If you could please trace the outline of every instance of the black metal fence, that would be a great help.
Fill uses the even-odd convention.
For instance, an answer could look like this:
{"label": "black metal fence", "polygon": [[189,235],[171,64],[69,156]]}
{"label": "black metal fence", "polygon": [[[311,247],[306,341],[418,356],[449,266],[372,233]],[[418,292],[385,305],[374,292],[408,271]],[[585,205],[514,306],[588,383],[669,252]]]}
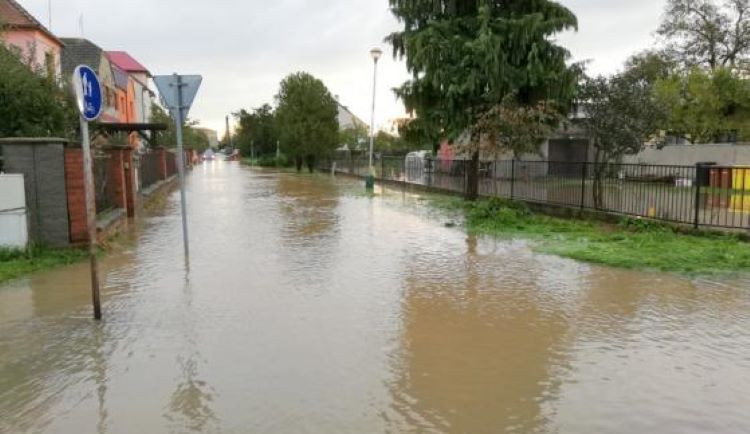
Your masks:
{"label": "black metal fence", "polygon": [[[627,216],[640,217],[704,227],[750,229],[750,167],[656,165],[574,162],[508,160],[479,162],[479,195],[608,212]],[[374,162],[372,170],[377,179],[397,181],[461,193],[466,192],[468,161],[457,159],[452,160],[393,157],[381,157]],[[324,164],[324,169],[353,175],[364,176],[370,173],[369,162],[364,158],[330,160]]]}
{"label": "black metal fence", "polygon": [[102,213],[118,207],[116,199],[116,183],[114,178],[116,175],[113,171],[110,160],[110,156],[105,153],[94,153],[93,169],[95,192],[95,201],[97,213]]}
{"label": "black metal fence", "polygon": [[142,190],[148,188],[161,180],[160,166],[161,164],[160,156],[155,153],[145,153],[140,155],[140,159],[138,168],[139,182],[139,188]]}

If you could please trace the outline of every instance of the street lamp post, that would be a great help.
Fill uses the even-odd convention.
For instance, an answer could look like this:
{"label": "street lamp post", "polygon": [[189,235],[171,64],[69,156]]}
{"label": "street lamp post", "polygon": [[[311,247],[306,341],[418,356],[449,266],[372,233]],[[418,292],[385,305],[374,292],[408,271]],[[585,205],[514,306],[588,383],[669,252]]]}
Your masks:
{"label": "street lamp post", "polygon": [[372,58],[374,62],[373,85],[372,104],[371,121],[369,155],[369,173],[366,179],[366,188],[370,190],[374,188],[374,178],[373,157],[375,133],[375,108],[376,100],[377,78],[377,67],[379,59],[382,55],[382,50],[378,48],[374,48],[370,52]]}

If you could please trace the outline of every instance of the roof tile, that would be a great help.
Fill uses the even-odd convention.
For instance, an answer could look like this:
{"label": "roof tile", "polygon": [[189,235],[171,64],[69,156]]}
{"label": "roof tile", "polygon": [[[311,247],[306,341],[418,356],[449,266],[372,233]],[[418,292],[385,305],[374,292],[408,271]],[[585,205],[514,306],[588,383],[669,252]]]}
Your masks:
{"label": "roof tile", "polygon": [[141,64],[125,51],[107,51],[106,53],[111,62],[123,70],[130,73],[145,73],[151,75],[147,68]]}

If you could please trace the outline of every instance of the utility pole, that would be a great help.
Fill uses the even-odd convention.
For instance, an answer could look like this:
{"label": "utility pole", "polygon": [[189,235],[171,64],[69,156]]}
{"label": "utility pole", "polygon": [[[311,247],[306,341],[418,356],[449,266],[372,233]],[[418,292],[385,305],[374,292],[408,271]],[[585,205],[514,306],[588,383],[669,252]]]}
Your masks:
{"label": "utility pole", "polygon": [[377,69],[378,61],[382,54],[382,50],[378,48],[373,48],[370,53],[374,62],[373,83],[372,105],[371,118],[370,145],[369,143],[369,172],[366,179],[366,189],[370,190],[374,189],[374,179],[375,175],[374,171],[373,162],[374,142],[375,136],[375,116],[376,100],[377,78]]}

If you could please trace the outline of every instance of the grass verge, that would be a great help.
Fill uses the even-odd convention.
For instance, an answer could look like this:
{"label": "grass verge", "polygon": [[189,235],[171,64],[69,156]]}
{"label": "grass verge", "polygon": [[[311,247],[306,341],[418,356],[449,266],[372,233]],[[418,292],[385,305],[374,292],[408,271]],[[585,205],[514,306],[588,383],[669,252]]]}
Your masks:
{"label": "grass verge", "polygon": [[53,249],[39,246],[35,246],[25,250],[18,250],[0,249],[0,284],[33,272],[70,264],[83,260],[87,257],[87,251],[76,249]]}
{"label": "grass verge", "polygon": [[458,198],[433,199],[433,205],[446,210],[461,211],[465,217],[466,226],[470,232],[507,237],[522,237],[534,241],[533,247],[536,251],[592,263],[631,269],[647,269],[688,274],[750,273],[750,244],[731,234],[712,234],[690,235],[679,233],[671,226],[639,219],[624,219],[617,225],[581,220],[557,218],[534,213],[522,203],[491,199],[468,203]]}

